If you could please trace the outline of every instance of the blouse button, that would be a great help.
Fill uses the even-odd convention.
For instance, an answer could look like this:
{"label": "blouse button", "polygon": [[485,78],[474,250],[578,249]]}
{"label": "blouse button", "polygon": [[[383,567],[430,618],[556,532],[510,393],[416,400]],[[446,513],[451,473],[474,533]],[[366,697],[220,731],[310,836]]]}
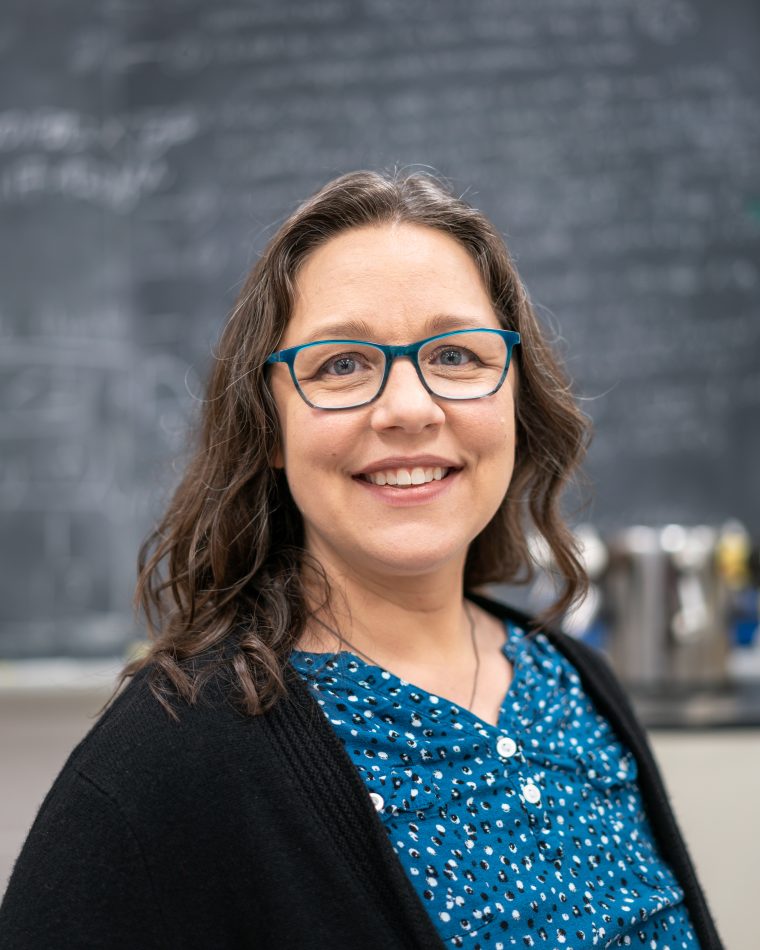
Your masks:
{"label": "blouse button", "polygon": [[534,783],[527,783],[523,789],[523,795],[526,801],[532,804],[535,804],[539,802],[541,798],[541,793],[539,788]]}
{"label": "blouse button", "polygon": [[503,736],[498,739],[496,746],[497,752],[500,757],[507,758],[512,757],[517,750],[516,742],[511,737]]}
{"label": "blouse button", "polygon": [[370,792],[370,798],[374,806],[376,811],[379,812],[384,808],[384,801],[383,797],[379,794],[375,792]]}

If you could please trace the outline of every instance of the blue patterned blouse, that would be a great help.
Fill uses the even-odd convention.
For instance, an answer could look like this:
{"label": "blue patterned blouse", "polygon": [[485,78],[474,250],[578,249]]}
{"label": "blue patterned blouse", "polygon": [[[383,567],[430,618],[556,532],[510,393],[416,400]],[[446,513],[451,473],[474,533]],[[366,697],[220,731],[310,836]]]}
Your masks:
{"label": "blue patterned blouse", "polygon": [[399,858],[446,944],[475,950],[501,950],[508,947],[584,948],[629,946],[657,950],[698,947],[678,882],[658,853],[637,786],[637,764],[584,693],[575,669],[542,634],[532,637],[509,622],[503,651],[513,665],[513,676],[495,727],[437,695],[431,694],[350,653],[324,654],[293,651],[292,664],[316,692],[317,700],[361,774]]}

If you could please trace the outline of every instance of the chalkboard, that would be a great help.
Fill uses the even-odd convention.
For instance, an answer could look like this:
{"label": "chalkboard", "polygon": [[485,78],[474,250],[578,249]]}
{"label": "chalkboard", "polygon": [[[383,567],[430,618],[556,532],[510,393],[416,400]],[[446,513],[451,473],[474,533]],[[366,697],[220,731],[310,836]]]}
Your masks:
{"label": "chalkboard", "polygon": [[137,634],[130,607],[137,547],[166,502],[181,467],[185,429],[193,417],[215,340],[246,272],[276,227],[301,200],[334,175],[360,167],[433,167],[491,216],[506,237],[542,319],[560,347],[597,433],[587,467],[597,497],[587,516],[604,531],[636,522],[716,523],[735,516],[760,535],[760,7],[752,0],[587,0],[569,5],[562,0],[323,0],[316,2],[205,0],[5,0],[0,19],[0,500],[3,593],[0,608],[0,657],[112,654]]}

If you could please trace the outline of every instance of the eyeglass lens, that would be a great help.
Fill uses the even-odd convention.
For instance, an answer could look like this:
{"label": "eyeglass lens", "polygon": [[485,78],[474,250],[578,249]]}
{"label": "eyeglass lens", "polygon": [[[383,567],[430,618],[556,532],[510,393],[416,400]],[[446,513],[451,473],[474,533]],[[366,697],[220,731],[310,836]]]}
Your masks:
{"label": "eyeglass lens", "polygon": [[[356,343],[320,343],[300,349],[294,363],[294,371],[301,390],[311,404],[319,408],[346,408],[363,404],[374,398],[381,387],[385,369],[385,356],[382,350],[368,344]],[[452,399],[473,399],[489,394],[498,386],[502,378],[508,356],[508,345],[499,334],[480,330],[441,336],[426,344],[419,350],[418,361],[425,382],[435,395]]]}

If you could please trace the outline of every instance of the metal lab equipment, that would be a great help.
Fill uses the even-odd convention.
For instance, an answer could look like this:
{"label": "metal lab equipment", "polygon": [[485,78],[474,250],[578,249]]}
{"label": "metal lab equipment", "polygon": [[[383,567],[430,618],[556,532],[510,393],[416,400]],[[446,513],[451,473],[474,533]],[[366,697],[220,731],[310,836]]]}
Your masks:
{"label": "metal lab equipment", "polygon": [[610,560],[604,583],[610,623],[609,654],[614,667],[622,679],[632,685],[647,687],[678,685],[720,686],[726,682],[729,640],[727,610],[727,587],[719,569],[716,554],[720,532],[708,526],[689,527],[669,525],[662,528],[637,526],[626,529],[608,540]]}

